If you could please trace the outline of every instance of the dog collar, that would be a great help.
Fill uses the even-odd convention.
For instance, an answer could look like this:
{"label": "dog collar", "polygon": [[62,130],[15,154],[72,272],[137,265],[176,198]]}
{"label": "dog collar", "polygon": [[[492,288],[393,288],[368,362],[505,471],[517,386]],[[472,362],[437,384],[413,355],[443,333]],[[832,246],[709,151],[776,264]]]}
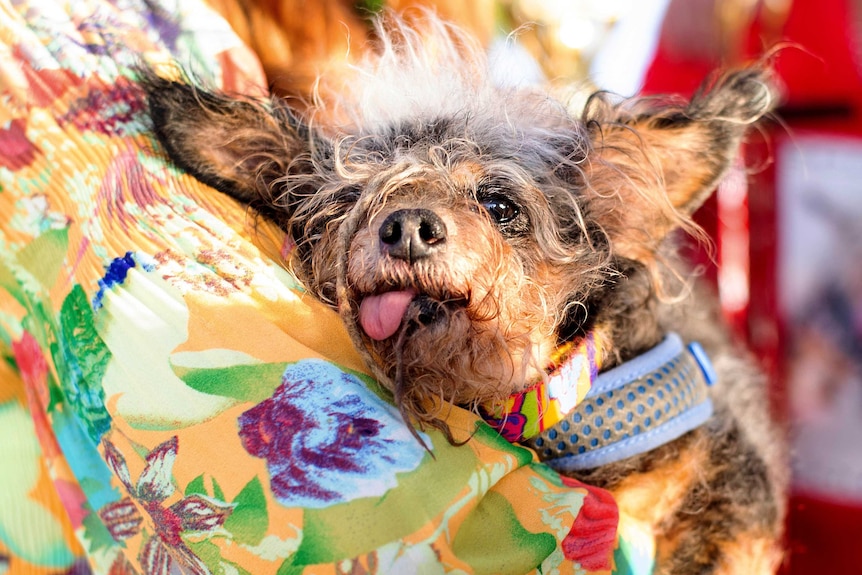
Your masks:
{"label": "dog collar", "polygon": [[[521,425],[522,433],[514,440],[534,449],[547,464],[560,471],[570,471],[600,466],[646,452],[672,440],[702,425],[712,414],[713,409],[708,390],[717,378],[709,358],[697,342],[685,346],[678,335],[670,333],[660,344],[643,354],[606,372],[591,376],[589,390],[582,396],[574,390],[566,395],[582,398],[548,425]],[[485,420],[509,440],[519,428],[514,424],[531,418],[521,410],[513,410],[503,417]],[[586,339],[570,357],[579,364],[583,363],[581,350],[590,346]],[[570,377],[577,368],[566,370],[562,365],[548,380],[567,372]],[[518,396],[513,396],[506,404],[518,408]],[[579,381],[568,380],[575,386],[584,385]],[[592,357],[600,356],[596,353],[594,339]],[[595,368],[600,367],[600,357]],[[584,367],[580,365],[581,378]]]}
{"label": "dog collar", "polygon": [[586,469],[618,461],[656,448],[698,427],[708,420],[713,410],[708,388],[718,379],[711,363],[701,346],[695,342],[685,346],[678,335],[671,333],[659,345],[642,355],[600,375],[582,402],[555,426],[523,442],[540,454],[542,460],[559,471]]}
{"label": "dog collar", "polygon": [[482,406],[479,411],[484,420],[510,442],[519,443],[536,436],[564,420],[588,394],[601,366],[601,337],[595,332],[591,332],[576,344],[569,344],[559,350],[547,371],[548,375],[524,391],[512,395],[501,403]]}

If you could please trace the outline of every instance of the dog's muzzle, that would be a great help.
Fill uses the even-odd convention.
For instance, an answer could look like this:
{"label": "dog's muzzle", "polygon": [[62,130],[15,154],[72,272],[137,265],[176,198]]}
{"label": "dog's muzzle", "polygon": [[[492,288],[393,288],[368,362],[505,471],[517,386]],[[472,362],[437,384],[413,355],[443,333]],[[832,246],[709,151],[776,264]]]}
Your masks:
{"label": "dog's muzzle", "polygon": [[[395,210],[385,218],[379,228],[378,233],[380,250],[384,256],[412,265],[435,254],[445,247],[448,229],[442,219],[432,210],[417,208],[408,208]],[[377,294],[367,295],[359,305],[359,322],[363,330],[371,339],[382,340],[391,337],[406,319],[412,319],[423,325],[429,325],[438,318],[441,304],[410,284]]]}

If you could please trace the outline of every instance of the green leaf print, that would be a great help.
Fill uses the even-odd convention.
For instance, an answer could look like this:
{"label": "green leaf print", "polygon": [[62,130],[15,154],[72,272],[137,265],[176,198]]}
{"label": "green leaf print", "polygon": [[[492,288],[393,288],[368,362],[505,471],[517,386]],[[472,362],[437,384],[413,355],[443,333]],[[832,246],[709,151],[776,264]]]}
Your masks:
{"label": "green leaf print", "polygon": [[107,550],[117,546],[117,542],[113,537],[103,521],[96,512],[95,512],[86,504],[87,513],[84,517],[82,524],[84,529],[83,538],[87,543],[88,549],[92,552],[96,552],[102,550]]}
{"label": "green leaf print", "polygon": [[184,495],[187,496],[194,494],[209,495],[205,487],[204,479],[204,475],[202,474],[191,481],[186,487],[184,491]]}
{"label": "green leaf print", "polygon": [[198,391],[212,395],[232,398],[253,403],[258,403],[270,397],[282,381],[282,376],[288,364],[284,363],[262,363],[260,364],[243,364],[217,368],[190,368],[174,365],[173,370],[188,386]]}
{"label": "green leaf print", "polygon": [[[399,476],[398,486],[379,498],[365,498],[321,509],[307,509],[305,513],[302,542],[293,559],[293,565],[307,565],[332,562],[364,555],[399,537],[408,535],[423,527],[432,518],[458,506],[458,496],[468,483],[477,466],[476,456],[474,450],[464,447],[453,447],[437,432],[428,432],[433,439],[436,461],[427,457],[416,470]],[[416,509],[414,513],[405,513],[404,509]],[[439,468],[444,465],[450,469],[445,472]]]}
{"label": "green leaf print", "polygon": [[[232,534],[234,540],[239,543],[254,546],[259,545],[267,533],[269,521],[266,498],[263,487],[259,479],[255,477],[239,492],[232,502],[235,506],[223,525],[224,529]],[[185,497],[196,494],[213,497],[222,501],[226,501],[223,491],[215,479],[212,479],[213,493],[208,492],[204,475],[200,474],[186,486],[184,493]]]}
{"label": "green leaf print", "polygon": [[212,481],[213,485],[213,497],[222,501],[226,501],[225,495],[221,487],[215,478],[213,477]]}
{"label": "green leaf print", "polygon": [[301,575],[305,566],[293,564],[292,560],[288,559],[283,562],[277,571],[276,575]]}
{"label": "green leaf print", "polygon": [[97,443],[110,426],[110,416],[104,405],[104,393],[102,382],[111,353],[94,328],[92,308],[86,295],[80,285],[75,285],[64,301],[61,309],[59,347],[54,357],[65,397],[85,425],[89,436]]}
{"label": "green leaf print", "polygon": [[226,560],[222,558],[220,547],[209,540],[194,542],[188,542],[188,546],[192,551],[207,567],[212,575],[252,575],[238,564]]}
{"label": "green leaf print", "polygon": [[518,519],[509,501],[503,496],[494,492],[488,492],[482,500],[477,510],[465,519],[453,543],[453,550],[458,557],[473,567],[475,574],[517,574],[524,573],[536,568],[549,555],[556,549],[557,543],[555,537],[548,533],[533,533],[525,529]]}
{"label": "green leaf print", "polygon": [[231,514],[224,523],[224,528],[233,534],[234,538],[237,542],[253,546],[259,545],[267,533],[269,520],[266,504],[266,497],[262,485],[258,478],[253,478],[232,501],[236,506]]}

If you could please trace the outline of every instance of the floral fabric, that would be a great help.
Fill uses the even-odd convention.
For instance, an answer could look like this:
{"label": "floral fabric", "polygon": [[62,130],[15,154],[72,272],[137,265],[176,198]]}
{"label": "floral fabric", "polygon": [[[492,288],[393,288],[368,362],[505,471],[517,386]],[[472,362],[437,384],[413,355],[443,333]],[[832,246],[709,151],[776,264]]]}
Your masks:
{"label": "floral fabric", "polygon": [[562,478],[537,462],[529,450],[511,445],[471,414],[454,408],[448,421],[465,446],[453,447],[436,431],[424,433],[427,452],[402,423],[386,394],[367,374],[334,313],[310,298],[279,264],[284,242],[279,231],[249,220],[245,209],[169,165],[151,134],[133,69],[137,63],[177,61],[212,84],[228,90],[264,93],[260,65],[217,16],[197,0],[0,0],[0,352],[0,573],[198,574],[399,573],[627,573],[648,571],[653,544],[622,518],[609,494]]}

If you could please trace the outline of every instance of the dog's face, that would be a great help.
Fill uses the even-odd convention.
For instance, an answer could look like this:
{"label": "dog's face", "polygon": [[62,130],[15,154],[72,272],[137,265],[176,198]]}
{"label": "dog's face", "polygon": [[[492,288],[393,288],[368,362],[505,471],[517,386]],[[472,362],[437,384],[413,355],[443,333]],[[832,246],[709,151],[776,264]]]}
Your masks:
{"label": "dog's face", "polygon": [[[336,278],[337,299],[359,339],[404,402],[423,401],[430,397],[463,405],[504,397],[541,374],[545,361],[556,348],[564,324],[576,324],[580,307],[607,272],[609,251],[598,229],[592,230],[582,221],[576,195],[553,174],[553,162],[561,160],[556,152],[547,158],[516,137],[486,133],[494,145],[480,146],[464,121],[434,127],[432,133],[413,132],[408,140],[400,129],[394,139],[361,138],[352,146],[351,155],[385,157],[380,170],[362,186],[362,193],[338,231],[341,240],[336,255],[344,264],[343,278]],[[583,325],[566,328],[583,333]]]}
{"label": "dog's face", "polygon": [[731,164],[747,126],[769,110],[773,100],[762,70],[743,70],[720,79],[712,89],[679,106],[633,101],[613,104],[596,95],[578,116],[535,90],[496,89],[489,83],[482,59],[445,31],[425,54],[426,40],[400,31],[401,46],[385,42],[383,54],[339,102],[340,128],[297,117],[283,102],[233,98],[150,76],[144,81],[156,130],[172,159],[203,181],[253,206],[291,234],[296,245],[291,264],[310,291],[339,309],[356,343],[383,384],[390,386],[404,415],[434,423],[436,406],[450,402],[467,406],[503,398],[540,378],[555,347],[595,329],[606,330],[605,344],[613,346],[620,295],[632,270],[654,270],[658,247],[669,231],[685,223]]}

